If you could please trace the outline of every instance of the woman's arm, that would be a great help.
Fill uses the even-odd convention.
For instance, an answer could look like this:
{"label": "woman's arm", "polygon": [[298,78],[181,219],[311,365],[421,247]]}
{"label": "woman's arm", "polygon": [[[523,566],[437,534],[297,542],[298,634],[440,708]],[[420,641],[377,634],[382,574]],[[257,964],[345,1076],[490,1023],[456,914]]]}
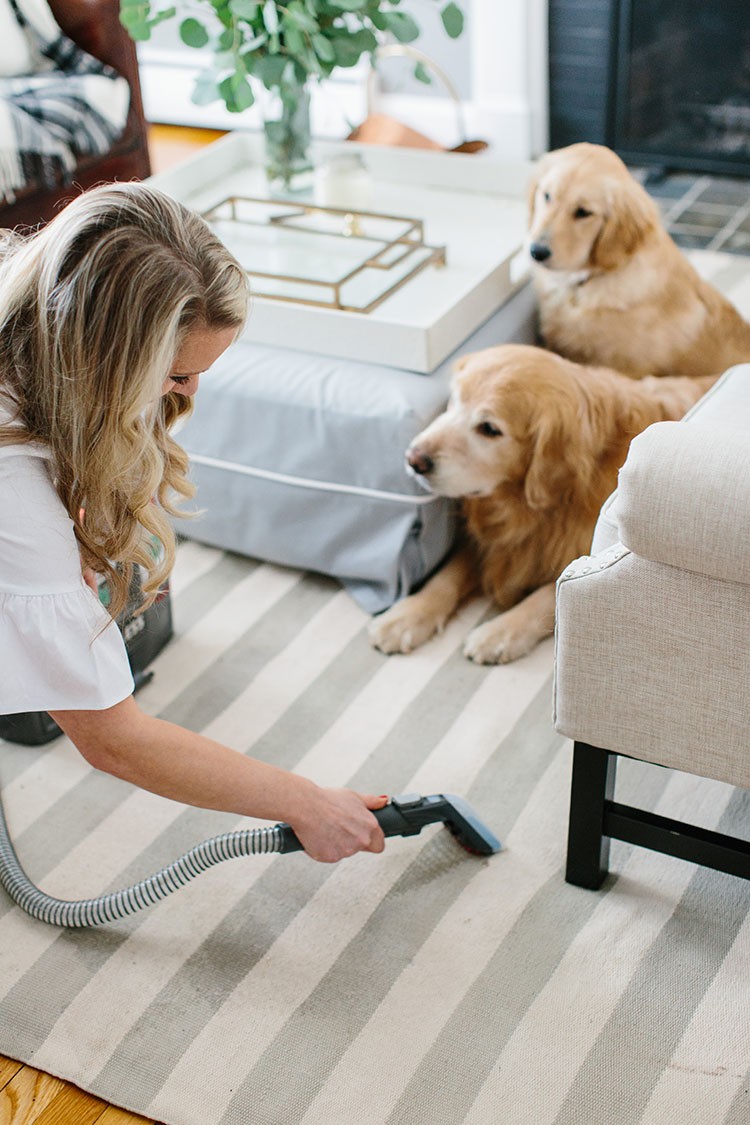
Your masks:
{"label": "woman's arm", "polygon": [[249,757],[177,725],[144,714],[132,696],[105,710],[51,712],[53,718],[92,766],[158,794],[189,805],[290,823],[311,858],[331,863],[360,851],[382,852],[385,843],[380,827],[368,809],[383,807],[387,798],[362,795],[346,789],[321,788],[307,779]]}

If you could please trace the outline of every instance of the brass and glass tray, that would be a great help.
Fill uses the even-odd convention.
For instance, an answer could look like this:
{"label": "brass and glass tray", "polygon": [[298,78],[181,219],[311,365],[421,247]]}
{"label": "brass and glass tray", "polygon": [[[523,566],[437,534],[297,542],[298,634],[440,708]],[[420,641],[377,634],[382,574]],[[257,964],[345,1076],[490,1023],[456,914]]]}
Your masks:
{"label": "brass and glass tray", "polygon": [[371,179],[369,211],[360,214],[315,206],[314,192],[272,197],[265,177],[263,135],[237,131],[202,149],[186,161],[152,177],[149,182],[204,215],[248,271],[254,295],[246,331],[256,342],[429,374],[524,283],[525,265],[517,273],[514,266],[524,239],[526,222],[525,192],[532,166],[495,160],[488,154],[464,155],[330,141],[314,141],[312,156],[316,166],[352,150],[360,154]]}
{"label": "brass and glass tray", "polygon": [[253,296],[319,307],[368,314],[424,269],[446,265],[446,247],[427,244],[422,220],[414,218],[246,196],[232,195],[203,212],[203,216],[219,236],[230,246],[251,279]]}

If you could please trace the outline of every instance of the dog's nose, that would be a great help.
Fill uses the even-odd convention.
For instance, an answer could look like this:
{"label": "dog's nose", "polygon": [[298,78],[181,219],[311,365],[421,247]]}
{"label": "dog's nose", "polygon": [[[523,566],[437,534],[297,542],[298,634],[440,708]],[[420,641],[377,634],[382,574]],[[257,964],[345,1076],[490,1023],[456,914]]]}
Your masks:
{"label": "dog's nose", "polygon": [[426,475],[430,473],[434,467],[434,462],[429,456],[418,448],[411,448],[407,451],[406,458],[407,462],[411,469],[418,474],[422,475]]}
{"label": "dog's nose", "polygon": [[551,255],[551,249],[547,244],[539,242],[535,242],[531,244],[529,251],[532,258],[538,262],[542,262],[548,259]]}

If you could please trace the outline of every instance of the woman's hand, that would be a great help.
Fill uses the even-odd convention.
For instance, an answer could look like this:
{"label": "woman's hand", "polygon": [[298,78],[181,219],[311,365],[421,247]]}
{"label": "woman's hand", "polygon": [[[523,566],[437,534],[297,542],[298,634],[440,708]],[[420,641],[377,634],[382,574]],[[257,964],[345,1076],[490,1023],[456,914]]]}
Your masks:
{"label": "woman's hand", "polygon": [[291,825],[308,855],[317,861],[332,863],[361,851],[380,853],[384,847],[384,837],[376,818],[367,810],[383,808],[388,802],[388,796],[364,795],[348,789],[323,789],[316,787],[304,809],[290,821]]}

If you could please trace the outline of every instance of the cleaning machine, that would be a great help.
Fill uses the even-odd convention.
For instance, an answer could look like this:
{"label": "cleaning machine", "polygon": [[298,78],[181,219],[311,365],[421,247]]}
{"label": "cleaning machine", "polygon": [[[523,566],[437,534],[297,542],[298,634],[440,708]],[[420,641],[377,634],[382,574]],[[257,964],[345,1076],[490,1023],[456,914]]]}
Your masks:
{"label": "cleaning machine", "polygon": [[[84,928],[115,921],[159,901],[188,882],[203,871],[225,860],[242,856],[291,852],[301,850],[302,845],[290,826],[283,823],[268,827],[235,831],[208,839],[186,852],[171,864],[138,883],[119,891],[84,900],[72,901],[61,900],[48,895],[35,886],[24,872],[11,841],[0,800],[0,883],[15,903],[36,919],[61,927]],[[453,795],[435,795],[423,797],[414,793],[391,798],[387,805],[373,812],[385,836],[407,836],[419,834],[424,826],[442,822],[466,850],[480,856],[488,856],[499,851],[501,844],[479,819],[467,801]]]}

